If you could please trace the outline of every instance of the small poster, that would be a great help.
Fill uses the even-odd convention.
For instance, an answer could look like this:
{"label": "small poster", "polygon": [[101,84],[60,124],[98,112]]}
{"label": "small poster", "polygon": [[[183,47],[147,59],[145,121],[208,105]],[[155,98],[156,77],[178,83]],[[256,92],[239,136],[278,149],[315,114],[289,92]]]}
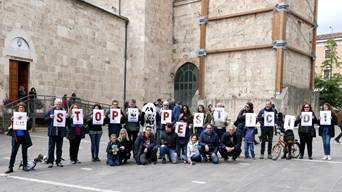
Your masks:
{"label": "small poster", "polygon": [[161,113],[161,123],[164,124],[171,123],[172,121],[172,110],[162,110]]}
{"label": "small poster", "polygon": [[121,122],[121,109],[110,109],[110,124],[120,124]]}
{"label": "small poster", "polygon": [[225,122],[225,112],[224,108],[215,108],[214,112],[213,113],[214,121],[217,122],[221,122],[221,123]]}
{"label": "small poster", "polygon": [[247,127],[255,127],[256,125],[256,114],[252,113],[246,113],[245,116],[246,116],[245,125]]}
{"label": "small poster", "polygon": [[289,129],[292,130],[294,129],[295,121],[296,117],[291,115],[285,115],[284,124],[284,129],[287,130]]}
{"label": "small poster", "polygon": [[14,112],[13,115],[13,129],[16,130],[27,130],[27,119],[28,121],[27,113],[25,112]]}
{"label": "small poster", "polygon": [[203,127],[204,125],[204,113],[195,113],[194,116],[193,121],[194,127]]}
{"label": "small poster", "polygon": [[331,125],[331,111],[320,111],[320,125]]}
{"label": "small poster", "polygon": [[94,109],[93,110],[93,125],[103,125],[104,123],[104,110]]}
{"label": "small poster", "polygon": [[139,120],[139,109],[137,108],[128,108],[128,122],[138,122]]}
{"label": "small poster", "polygon": [[73,109],[72,112],[72,116],[73,124],[76,125],[82,125],[84,124],[83,120],[84,122],[83,110],[81,109]]}
{"label": "small poster", "polygon": [[66,111],[62,110],[54,110],[53,126],[56,127],[65,127],[66,121]]}
{"label": "small poster", "polygon": [[272,127],[275,126],[275,113],[273,112],[266,112],[265,110],[264,115],[264,126],[268,127]]}
{"label": "small poster", "polygon": [[301,126],[312,126],[312,112],[302,112],[301,115]]}
{"label": "small poster", "polygon": [[187,123],[183,122],[176,122],[175,129],[175,134],[176,132],[178,136],[181,137],[185,137],[186,133],[186,131]]}

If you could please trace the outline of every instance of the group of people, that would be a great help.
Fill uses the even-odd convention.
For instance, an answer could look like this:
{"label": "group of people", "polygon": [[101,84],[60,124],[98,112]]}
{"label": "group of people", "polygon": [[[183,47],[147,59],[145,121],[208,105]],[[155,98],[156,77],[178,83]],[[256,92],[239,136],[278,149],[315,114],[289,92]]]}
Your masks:
{"label": "group of people", "polygon": [[[106,165],[117,166],[127,163],[132,153],[136,164],[145,165],[151,163],[157,163],[159,158],[163,164],[168,162],[175,163],[182,161],[187,164],[193,165],[202,161],[210,161],[215,164],[219,163],[219,154],[226,162],[230,158],[234,161],[240,156],[242,144],[244,144],[244,159],[255,159],[254,143],[257,143],[255,136],[259,133],[256,126],[246,126],[247,114],[254,113],[253,103],[248,102],[239,113],[234,123],[229,122],[227,112],[223,111],[219,120],[214,117],[215,108],[210,104],[207,112],[202,104],[197,107],[196,113],[203,113],[203,127],[194,127],[193,117],[188,106],[175,103],[172,107],[168,101],[155,103],[151,109],[146,104],[142,110],[138,109],[139,113],[137,121],[131,122],[128,117],[128,108],[138,108],[133,98],[121,109],[117,100],[112,101],[111,109],[120,109],[121,114],[119,123],[110,123],[110,110],[105,111],[105,118],[102,125],[93,124],[93,114],[84,115],[84,124],[73,124],[74,115],[71,111],[81,108],[77,102],[73,102],[66,111],[66,126],[58,127],[54,126],[55,110],[63,110],[63,100],[58,98],[54,102],[54,106],[45,114],[44,119],[48,126],[48,157],[47,161],[49,169],[54,166],[63,167],[62,160],[62,149],[64,136],[68,139],[70,144],[69,151],[70,160],[73,165],[81,163],[78,158],[79,147],[82,140],[88,133],[91,141],[91,157],[93,162],[99,162],[100,144],[104,125],[108,124],[108,144],[106,149],[107,157]],[[330,141],[334,136],[334,126],[338,124],[337,117],[328,103],[323,105],[323,111],[331,111],[331,125],[321,125],[319,120],[315,115],[310,104],[305,103],[295,121],[295,126],[299,126],[298,133],[300,141],[300,160],[304,157],[305,146],[307,147],[308,158],[312,160],[312,140],[316,135],[315,124],[319,124],[319,135],[323,138],[324,160],[331,160],[330,147]],[[284,116],[278,112],[271,101],[267,101],[265,107],[259,111],[255,120],[260,123],[261,141],[260,159],[272,159],[272,148],[273,136],[277,126],[284,134],[284,139],[290,148],[294,140],[293,129],[284,129]],[[12,137],[12,151],[7,173],[13,172],[14,163],[19,146],[22,145],[23,163],[23,170],[27,172],[27,150],[32,144],[29,132],[31,128],[31,119],[27,118],[27,130],[10,130],[9,132]],[[301,125],[302,112],[312,112],[312,122],[311,126]],[[181,137],[175,130],[176,122],[186,122],[185,135]],[[172,110],[172,120],[168,123],[162,123],[162,110]],[[271,126],[265,123],[265,113],[274,113],[275,124]],[[17,112],[26,112],[26,104],[22,102],[17,105]],[[92,109],[102,109],[101,105],[95,104]],[[216,108],[224,108],[223,103],[217,103]],[[291,159],[291,154],[284,154],[284,158]],[[146,115],[149,111],[153,111],[155,116]]]}

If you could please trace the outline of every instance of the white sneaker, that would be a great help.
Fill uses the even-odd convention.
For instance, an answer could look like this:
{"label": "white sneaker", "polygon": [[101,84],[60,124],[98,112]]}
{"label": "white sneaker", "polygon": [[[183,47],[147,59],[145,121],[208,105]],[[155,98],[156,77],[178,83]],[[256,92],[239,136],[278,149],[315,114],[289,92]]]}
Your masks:
{"label": "white sneaker", "polygon": [[327,160],[328,158],[327,154],[326,156],[325,154],[322,159],[323,160]]}
{"label": "white sneaker", "polygon": [[332,160],[331,156],[329,154],[327,157],[327,160],[330,160],[328,161]]}

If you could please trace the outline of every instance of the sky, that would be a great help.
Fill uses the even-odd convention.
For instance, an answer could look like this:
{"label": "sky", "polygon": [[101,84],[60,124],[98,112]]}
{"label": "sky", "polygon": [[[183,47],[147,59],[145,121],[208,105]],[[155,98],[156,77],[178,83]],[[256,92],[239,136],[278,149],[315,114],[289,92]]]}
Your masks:
{"label": "sky", "polygon": [[318,30],[318,34],[324,34],[334,32],[342,32],[342,0],[318,0]]}

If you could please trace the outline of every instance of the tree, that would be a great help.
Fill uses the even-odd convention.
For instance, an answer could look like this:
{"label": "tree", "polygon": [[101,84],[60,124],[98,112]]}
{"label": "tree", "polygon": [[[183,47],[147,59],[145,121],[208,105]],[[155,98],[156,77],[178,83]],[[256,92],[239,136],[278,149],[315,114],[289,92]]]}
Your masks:
{"label": "tree", "polygon": [[325,46],[326,50],[326,55],[325,59],[321,65],[321,68],[324,69],[328,69],[329,71],[328,79],[330,79],[331,78],[333,74],[332,74],[334,66],[335,67],[340,67],[342,64],[339,57],[338,56],[337,48],[337,44],[335,40],[333,39],[328,39]]}
{"label": "tree", "polygon": [[321,66],[322,69],[328,69],[329,71],[328,78],[323,78],[320,76],[316,76],[315,81],[315,85],[316,89],[318,89],[320,93],[320,105],[323,105],[325,103],[329,103],[333,106],[341,110],[342,106],[342,75],[340,74],[332,74],[334,66],[335,67],[339,68],[342,64],[342,63],[339,59],[337,49],[337,44],[335,40],[331,39],[326,42],[325,48],[326,46],[326,57]]}

